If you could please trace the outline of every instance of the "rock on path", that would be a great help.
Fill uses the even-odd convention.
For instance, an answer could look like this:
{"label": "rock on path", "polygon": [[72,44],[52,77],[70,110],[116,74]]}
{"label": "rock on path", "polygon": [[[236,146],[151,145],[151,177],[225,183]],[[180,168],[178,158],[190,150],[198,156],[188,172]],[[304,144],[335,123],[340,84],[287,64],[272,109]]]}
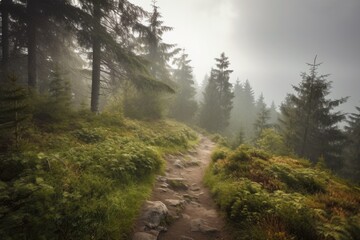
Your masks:
{"label": "rock on path", "polygon": [[228,240],[230,239],[223,230],[224,226],[224,220],[222,216],[218,214],[217,208],[207,188],[205,188],[202,181],[205,170],[210,162],[210,156],[215,144],[205,137],[201,136],[201,140],[199,146],[185,154],[177,156],[172,155],[167,157],[167,167],[165,176],[159,176],[150,201],[146,202],[144,207],[135,227],[135,232],[132,240],[210,240],[214,239],[223,240]]}

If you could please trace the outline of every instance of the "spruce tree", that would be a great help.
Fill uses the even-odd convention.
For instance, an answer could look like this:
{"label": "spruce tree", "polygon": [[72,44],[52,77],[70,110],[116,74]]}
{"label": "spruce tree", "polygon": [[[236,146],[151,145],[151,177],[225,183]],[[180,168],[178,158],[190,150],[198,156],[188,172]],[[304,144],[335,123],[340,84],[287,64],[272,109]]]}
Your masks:
{"label": "spruce tree", "polygon": [[173,29],[171,27],[163,25],[162,16],[154,0],[152,5],[153,11],[149,14],[148,25],[137,24],[136,27],[140,34],[138,40],[141,46],[140,51],[142,55],[149,63],[148,65],[151,76],[158,82],[164,84],[169,87],[164,91],[159,91],[155,88],[148,88],[142,89],[133,93],[127,93],[125,101],[125,114],[131,117],[154,119],[160,118],[164,115],[165,107],[169,101],[169,97],[163,93],[174,93],[174,83],[171,78],[169,63],[172,57],[178,53],[180,49],[175,48],[176,44],[170,44],[163,42],[163,34]]}
{"label": "spruce tree", "polygon": [[[239,82],[241,81],[237,80],[233,88],[234,96],[233,103],[233,107],[231,113],[229,128],[228,132],[233,133],[240,131],[241,130],[244,123],[243,115],[245,114],[242,110],[243,105],[244,101],[244,92],[243,85]],[[242,132],[244,136],[244,131],[242,131]]]}
{"label": "spruce tree", "polygon": [[351,176],[355,178],[356,178],[358,182],[360,179],[360,124],[360,107],[356,107],[357,113],[352,113],[349,117],[348,122],[347,120],[348,125],[345,127],[346,131],[347,139],[347,143],[345,158],[346,156],[346,166],[345,166],[347,171],[350,171]]}
{"label": "spruce tree", "polygon": [[69,108],[69,107],[71,103],[71,87],[69,81],[66,80],[61,76],[60,71],[57,67],[51,74],[50,79],[51,77],[49,93],[50,93],[50,98],[54,104],[62,108]]}
{"label": "spruce tree", "polygon": [[[17,78],[14,76],[10,76],[7,83],[3,84],[0,90],[0,126],[1,138],[7,137],[8,133],[12,133],[12,137],[10,139],[10,143],[14,141],[16,147],[17,149],[20,138],[21,132],[21,124],[27,117],[25,111],[27,106],[25,102],[26,102],[27,98],[27,90],[17,84]],[[7,139],[1,139],[2,142]],[[9,141],[4,141],[8,143],[9,145]]]}
{"label": "spruce tree", "polygon": [[10,13],[9,9],[12,4],[12,0],[4,0],[2,1],[1,2],[1,12],[2,32],[1,36],[2,52],[1,67],[0,84],[2,79],[6,79],[8,76],[9,53],[10,45],[10,34],[9,29],[10,23],[9,25],[10,20],[9,13]]}
{"label": "spruce tree", "polygon": [[322,64],[318,64],[315,56],[314,63],[308,65],[311,67],[309,73],[301,73],[302,80],[298,86],[292,86],[296,93],[288,95],[281,107],[282,118],[281,120],[283,133],[285,140],[294,151],[298,155],[309,159],[316,163],[320,157],[324,157],[327,166],[333,169],[338,169],[342,166],[340,157],[344,141],[344,137],[338,125],[346,116],[340,112],[333,112],[334,108],[345,102],[347,98],[343,98],[336,100],[332,100],[326,97],[330,94],[331,84],[327,79],[328,75],[319,75],[317,69]]}
{"label": "spruce tree", "polygon": [[265,104],[263,95],[262,92],[257,101],[256,104],[257,117],[254,123],[254,129],[255,137],[256,139],[260,137],[261,134],[264,129],[269,127],[270,126],[268,122],[270,118],[270,111]]}
{"label": "spruce tree", "polygon": [[277,111],[276,106],[274,102],[275,101],[273,101],[270,107],[269,112],[270,110],[269,114],[270,118],[269,117],[269,122],[271,125],[276,127],[278,124],[279,113]]}
{"label": "spruce tree", "polygon": [[250,80],[246,80],[243,86],[243,95],[244,93],[243,99],[243,103],[241,104],[242,120],[244,130],[245,134],[247,140],[252,140],[254,137],[254,130],[253,126],[256,119],[256,109],[255,102],[254,91],[249,81]]}
{"label": "spruce tree", "polygon": [[209,79],[209,75],[207,74],[206,74],[203,79],[198,89],[197,88],[197,93],[196,98],[199,103],[202,102],[203,102],[203,95],[205,91],[206,87],[208,84]]}
{"label": "spruce tree", "polygon": [[217,132],[219,131],[218,126],[218,122],[220,122],[220,113],[221,111],[219,97],[219,93],[217,88],[217,84],[214,71],[212,68],[208,82],[203,95],[203,100],[200,111],[199,122],[200,126],[207,130],[211,132]]}
{"label": "spruce tree", "polygon": [[230,75],[233,71],[228,69],[230,64],[228,59],[223,52],[220,57],[221,58],[216,58],[216,68],[212,69],[208,84],[205,90],[204,95],[204,100],[200,115],[200,125],[206,129],[213,132],[223,132],[228,125],[229,125],[230,113],[233,105],[232,100],[234,97],[232,90],[232,85],[229,81]]}
{"label": "spruce tree", "polygon": [[177,67],[174,72],[173,77],[177,86],[177,91],[174,97],[173,103],[170,108],[170,116],[178,120],[186,122],[191,122],[197,109],[197,103],[195,99],[196,90],[194,86],[195,82],[194,83],[192,72],[192,68],[190,65],[191,60],[188,60],[188,56],[184,51],[179,58],[175,59],[174,63],[176,63]]}

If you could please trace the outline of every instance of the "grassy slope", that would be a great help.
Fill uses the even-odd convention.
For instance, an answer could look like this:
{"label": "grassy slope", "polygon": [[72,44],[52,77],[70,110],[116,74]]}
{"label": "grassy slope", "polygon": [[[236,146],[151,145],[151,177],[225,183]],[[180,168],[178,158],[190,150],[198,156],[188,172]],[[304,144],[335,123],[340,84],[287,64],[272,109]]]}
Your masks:
{"label": "grassy slope", "polygon": [[96,116],[89,113],[73,114],[71,120],[54,124],[44,124],[39,127],[33,127],[27,130],[21,144],[21,153],[14,153],[1,156],[2,167],[0,171],[0,239],[127,239],[133,222],[143,201],[149,196],[154,180],[155,173],[161,171],[163,164],[163,155],[185,150],[195,144],[197,140],[194,132],[185,126],[171,121],[143,122],[127,120],[115,115],[103,114]]}
{"label": "grassy slope", "polygon": [[242,146],[234,151],[222,148],[217,149],[213,154],[213,162],[206,175],[206,182],[210,187],[218,204],[225,211],[228,218],[228,222],[234,232],[234,239],[357,239],[360,235],[360,189],[341,180],[324,170],[312,167],[309,162],[285,157],[271,157],[266,153],[246,146]]}

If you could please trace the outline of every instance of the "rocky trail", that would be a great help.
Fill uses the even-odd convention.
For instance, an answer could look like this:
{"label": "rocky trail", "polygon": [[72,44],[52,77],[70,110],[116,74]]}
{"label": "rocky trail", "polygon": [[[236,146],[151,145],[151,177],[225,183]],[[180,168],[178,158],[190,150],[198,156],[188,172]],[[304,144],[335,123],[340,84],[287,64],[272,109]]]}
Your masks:
{"label": "rocky trail", "polygon": [[158,176],[156,184],[150,201],[147,201],[135,226],[133,240],[210,240],[214,239],[219,240],[228,240],[224,230],[224,221],[211,197],[210,193],[203,184],[202,180],[206,169],[210,161],[210,156],[215,144],[205,137],[201,136],[200,144],[193,150],[184,155],[167,157],[167,164],[165,176]]}

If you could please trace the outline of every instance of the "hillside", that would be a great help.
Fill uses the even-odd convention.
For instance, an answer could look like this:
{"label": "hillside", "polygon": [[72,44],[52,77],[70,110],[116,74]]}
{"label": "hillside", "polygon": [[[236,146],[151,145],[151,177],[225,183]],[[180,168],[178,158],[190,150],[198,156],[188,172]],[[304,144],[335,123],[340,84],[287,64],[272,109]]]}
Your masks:
{"label": "hillside", "polygon": [[37,123],[23,131],[19,149],[10,151],[1,155],[0,184],[0,239],[128,239],[133,222],[144,200],[150,195],[156,173],[163,170],[163,156],[167,153],[176,153],[186,150],[197,142],[197,137],[195,133],[184,125],[166,120],[147,122],[128,120],[115,114],[103,113],[97,115],[85,111],[78,113],[74,113],[64,121],[50,124],[43,124]]}
{"label": "hillside", "polygon": [[219,148],[213,152],[212,158],[213,162],[206,175],[206,183],[210,187],[216,202],[226,214],[229,226],[232,231],[234,239],[317,239],[327,239],[331,240],[346,239],[357,239],[360,235],[360,189],[339,179],[320,166],[313,167],[308,161],[295,159],[287,157],[273,157],[264,152],[243,145],[233,151],[226,148]]}

